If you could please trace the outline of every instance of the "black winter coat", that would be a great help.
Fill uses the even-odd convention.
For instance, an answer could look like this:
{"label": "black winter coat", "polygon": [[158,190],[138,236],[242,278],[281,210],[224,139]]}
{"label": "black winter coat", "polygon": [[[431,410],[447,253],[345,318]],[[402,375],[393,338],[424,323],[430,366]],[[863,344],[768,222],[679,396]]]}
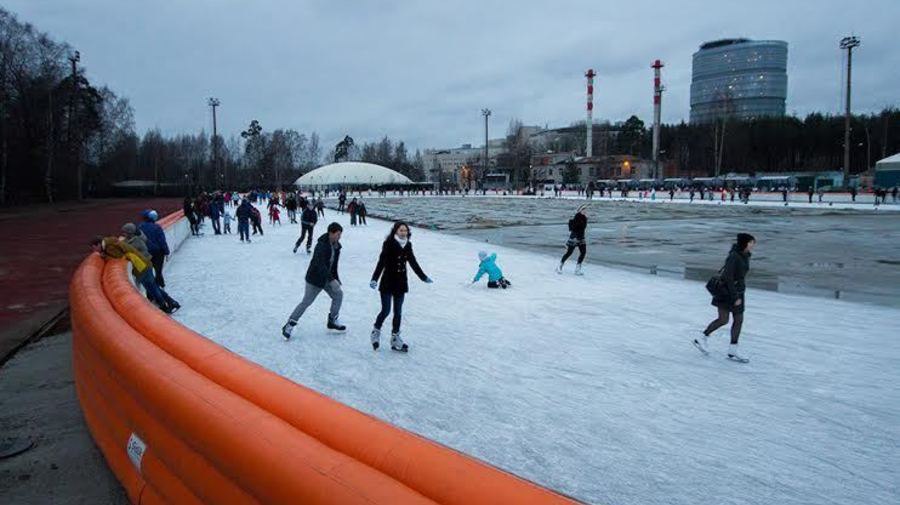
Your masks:
{"label": "black winter coat", "polygon": [[745,278],[749,270],[750,253],[746,253],[739,250],[737,244],[734,244],[727,258],[720,277],[723,292],[713,297],[712,304],[716,306],[726,306],[731,307],[739,299],[743,299],[746,288],[745,282]]}
{"label": "black winter coat", "polygon": [[570,238],[583,240],[585,237],[585,233],[587,224],[587,220],[586,216],[579,212],[571,219],[569,223],[570,231]]}
{"label": "black winter coat", "polygon": [[372,281],[378,281],[380,276],[379,291],[383,293],[400,294],[408,292],[407,263],[411,266],[416,275],[424,282],[428,276],[423,272],[414,255],[411,242],[407,242],[406,247],[401,247],[396,238],[390,237],[384,241],[377,265],[372,277]]}
{"label": "black winter coat", "polygon": [[[327,233],[323,233],[317,241],[305,278],[306,282],[323,289],[331,280],[336,280],[340,281],[338,273],[338,266],[341,246],[340,243],[336,244],[333,249]],[[334,253],[334,258],[332,262],[332,249]]]}
{"label": "black winter coat", "polygon": [[301,224],[307,224],[313,226],[317,223],[318,216],[316,212],[312,207],[308,207],[303,210],[301,217]]}

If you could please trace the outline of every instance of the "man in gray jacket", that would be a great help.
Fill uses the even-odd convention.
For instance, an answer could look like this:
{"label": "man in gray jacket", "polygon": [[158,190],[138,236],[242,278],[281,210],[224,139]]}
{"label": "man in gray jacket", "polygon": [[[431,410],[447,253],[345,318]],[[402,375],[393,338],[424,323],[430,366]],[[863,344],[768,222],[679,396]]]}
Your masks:
{"label": "man in gray jacket", "polygon": [[327,322],[327,329],[345,332],[346,327],[338,322],[338,318],[342,302],[343,295],[338,272],[338,266],[341,247],[340,240],[342,232],[342,226],[334,221],[328,226],[327,233],[323,234],[318,240],[305,277],[306,283],[304,297],[291,314],[287,322],[282,329],[282,336],[289,341],[294,327],[301,316],[323,290],[327,293],[332,300]]}

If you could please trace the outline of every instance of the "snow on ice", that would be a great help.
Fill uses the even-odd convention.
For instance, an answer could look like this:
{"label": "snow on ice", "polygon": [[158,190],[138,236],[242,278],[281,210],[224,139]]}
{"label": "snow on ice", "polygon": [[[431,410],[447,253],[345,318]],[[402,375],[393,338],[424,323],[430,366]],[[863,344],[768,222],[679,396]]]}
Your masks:
{"label": "snow on ice", "polygon": [[167,290],[184,305],[175,318],[224,346],[276,372],[370,414],[586,502],[618,504],[823,504],[900,503],[900,342],[895,329],[900,310],[749,289],[741,348],[751,361],[747,366],[726,361],[728,326],[710,338],[712,355],[703,358],[689,342],[716,315],[702,283],[654,277],[586,264],[584,277],[573,276],[574,258],[561,276],[554,272],[559,257],[491,246],[513,288],[503,291],[468,285],[478,268],[477,252],[486,244],[416,228],[412,240],[417,257],[434,284],[424,285],[410,272],[410,290],[404,306],[403,337],[410,345],[409,355],[372,349],[367,338],[380,305],[368,283],[390,223],[370,218],[368,227],[350,227],[348,216],[329,211],[316,228],[316,238],[333,219],[344,225],[340,271],[345,296],[341,319],[349,331],[339,335],[325,330],[329,301],[324,292],[299,322],[289,343],[281,339],[280,328],[302,296],[308,255],[291,253],[300,225],[265,226],[265,237],[254,236],[252,245],[239,243],[237,234],[190,238],[168,266]]}

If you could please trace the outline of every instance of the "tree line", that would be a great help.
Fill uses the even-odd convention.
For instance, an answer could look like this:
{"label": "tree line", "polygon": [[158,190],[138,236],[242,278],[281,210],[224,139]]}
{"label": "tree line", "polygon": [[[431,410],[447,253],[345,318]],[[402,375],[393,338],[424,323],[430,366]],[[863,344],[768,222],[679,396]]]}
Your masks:
{"label": "tree line", "polygon": [[[123,181],[150,186],[149,192],[156,194],[183,194],[218,188],[284,187],[302,174],[330,161],[332,150],[323,146],[317,132],[304,133],[285,128],[267,129],[254,119],[243,132],[225,138],[204,132],[166,135],[156,128],[139,135],[135,130],[134,110],[128,99],[108,88],[90,82],[78,62],[76,51],[66,43],[56,41],[30,24],[18,20],[14,14],[0,8],[0,205],[47,202],[115,194],[115,184]],[[354,152],[356,159],[380,164],[396,170],[415,180],[422,180],[421,154],[410,157],[403,141],[393,141],[385,137],[379,142],[364,144]]]}

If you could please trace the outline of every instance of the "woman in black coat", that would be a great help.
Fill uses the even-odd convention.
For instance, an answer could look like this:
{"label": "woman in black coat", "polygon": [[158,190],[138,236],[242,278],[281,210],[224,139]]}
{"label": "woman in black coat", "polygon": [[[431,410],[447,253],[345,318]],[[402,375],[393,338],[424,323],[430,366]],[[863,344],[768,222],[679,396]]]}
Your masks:
{"label": "woman in black coat", "polygon": [[752,249],[756,246],[756,239],[752,235],[744,233],[738,233],[736,242],[733,246],[719,275],[718,290],[713,296],[712,303],[718,310],[718,318],[709,323],[702,336],[694,339],[694,343],[703,353],[707,354],[707,342],[709,335],[719,328],[727,324],[729,320],[729,313],[734,317],[731,329],[731,339],[728,354],[729,359],[744,363],[750,361],[738,355],[738,341],[742,327],[745,304],[745,278],[749,270],[749,263]]}
{"label": "woman in black coat", "polygon": [[411,235],[408,224],[402,222],[398,222],[393,225],[390,233],[385,240],[370,285],[372,289],[379,289],[382,308],[376,319],[371,335],[371,342],[374,350],[379,348],[381,326],[390,313],[393,304],[393,313],[391,347],[393,351],[408,352],[408,345],[400,338],[400,330],[403,301],[408,290],[407,269],[407,263],[421,280],[427,283],[433,282],[423,271],[415,258],[410,240]]}
{"label": "woman in black coat", "polygon": [[587,204],[580,206],[573,218],[569,222],[570,236],[566,244],[566,250],[557,269],[557,273],[561,274],[565,263],[573,253],[577,246],[579,253],[575,270],[575,275],[582,275],[582,264],[586,255],[586,242],[585,233],[587,225]]}

